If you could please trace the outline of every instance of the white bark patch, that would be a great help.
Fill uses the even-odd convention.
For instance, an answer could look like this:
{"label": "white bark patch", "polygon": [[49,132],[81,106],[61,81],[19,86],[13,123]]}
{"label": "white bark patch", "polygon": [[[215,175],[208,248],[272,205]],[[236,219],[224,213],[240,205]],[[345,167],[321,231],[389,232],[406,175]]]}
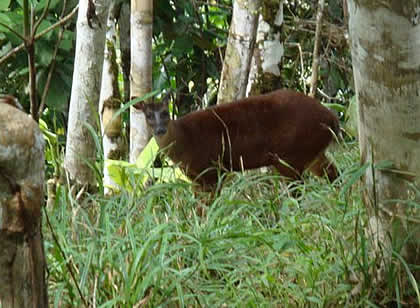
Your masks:
{"label": "white bark patch", "polygon": [[107,194],[111,193],[114,189],[118,188],[118,186],[114,181],[112,178],[108,169],[109,162],[108,161],[108,155],[114,151],[118,151],[121,147],[122,141],[120,137],[115,137],[111,138],[105,135],[103,137],[104,158],[103,181],[104,189],[104,193]]}
{"label": "white bark patch", "polygon": [[[153,19],[153,1],[149,0],[137,2],[132,2],[131,23],[131,82],[130,86],[131,90],[130,97],[142,97],[152,91],[152,37],[153,29],[152,25]],[[135,162],[138,156],[147,144],[150,137],[143,112],[132,107],[130,110],[130,162]]]}
{"label": "white bark patch", "polygon": [[233,13],[226,52],[221,77],[221,81],[218,96],[218,103],[224,103],[233,101],[242,98],[246,95],[246,87],[247,87],[253,52],[256,39],[256,33],[258,22],[258,9],[260,5],[260,1],[255,0],[251,2],[245,1],[235,1],[233,5]]}
{"label": "white bark patch", "polygon": [[260,14],[259,19],[257,31],[257,43],[260,43],[264,41],[268,32],[269,32],[271,27],[270,26],[262,17]]}
{"label": "white bark patch", "polygon": [[87,12],[88,0],[80,2],[77,24],[77,30],[76,49],[73,78],[71,97],[70,103],[66,151],[64,165],[72,180],[84,184],[88,183],[92,185],[95,181],[94,171],[86,164],[86,160],[93,164],[96,157],[96,147],[93,138],[86,126],[86,124],[96,128],[96,115],[98,110],[98,106],[104,53],[105,29],[107,10],[110,0],[96,0],[97,15],[102,27],[100,27],[95,23],[93,23],[94,29],[90,28],[87,22]]}
{"label": "white bark patch", "polygon": [[150,134],[149,134],[146,122],[144,113],[141,111],[134,109],[136,108],[131,107],[130,118],[130,163],[134,163],[141,152],[147,144],[150,138]]}
{"label": "white bark patch", "polygon": [[280,33],[274,31],[272,27],[260,16],[257,33],[257,46],[260,50],[261,54],[263,72],[268,72],[273,74],[279,76],[280,72],[278,67],[284,54],[284,49],[283,45],[280,41]]}
{"label": "white bark patch", "polygon": [[247,97],[251,93],[260,93],[260,88],[263,83],[266,91],[269,86],[263,79],[264,78],[274,79],[272,75],[279,77],[280,75],[280,66],[282,58],[284,54],[284,48],[282,43],[280,40],[280,34],[276,26],[280,26],[283,21],[283,4],[281,0],[274,21],[269,21],[274,24],[270,26],[269,22],[265,21],[262,15],[260,13],[258,25],[256,44],[254,49],[246,92]]}
{"label": "white bark patch", "polygon": [[[353,19],[356,18],[354,25],[364,30],[356,41],[353,40],[353,48],[357,47],[357,51],[361,56],[369,54],[379,61],[388,61],[392,59],[398,62],[398,67],[404,69],[409,69],[420,65],[420,59],[419,55],[420,45],[420,25],[413,26],[410,20],[405,17],[395,13],[386,8],[378,8],[370,10],[359,6],[355,7],[350,3],[349,10],[354,10]],[[365,47],[378,46],[372,49],[378,53],[372,54],[371,48],[365,51]],[[395,50],[398,50],[398,59],[395,58],[396,55]],[[382,35],[378,36],[378,31],[382,31]]]}
{"label": "white bark patch", "polygon": [[152,63],[151,48],[152,30],[153,32],[152,24],[144,24],[142,21],[142,14],[133,12],[131,16],[131,58],[131,87],[132,91],[136,91],[136,93],[131,93],[131,96],[141,96],[146,94],[151,91],[152,83]]}
{"label": "white bark patch", "polygon": [[[351,0],[349,4],[350,16],[349,24],[352,37],[352,57],[356,90],[361,113],[360,126],[362,147],[369,151],[369,147],[366,143],[374,143],[375,148],[379,147],[375,160],[390,160],[396,163],[397,168],[402,167],[420,173],[420,138],[406,138],[420,133],[419,119],[420,115],[419,93],[420,85],[420,77],[418,72],[420,68],[420,26],[413,27],[409,20],[392,12],[385,8],[379,8],[371,10],[355,5]],[[396,80],[395,88],[389,86],[387,79]],[[377,136],[383,136],[386,142],[382,142]],[[407,73],[403,70],[411,70]]]}
{"label": "white bark patch", "polygon": [[279,10],[277,11],[274,24],[277,26],[281,26],[282,25],[284,20],[283,7],[283,0],[281,0],[279,6]]}
{"label": "white bark patch", "polygon": [[[420,201],[411,185],[418,185],[420,173],[420,32],[419,26],[413,26],[409,18],[391,10],[396,4],[392,7],[375,7],[359,5],[356,0],[348,1],[352,59],[357,101],[359,105],[359,137],[362,163],[378,163],[386,161],[391,164],[386,168],[366,170],[365,181],[367,194],[365,200],[371,209],[375,206],[370,223],[373,228],[371,234],[378,244],[390,235],[395,246],[405,244],[407,240],[418,245],[420,236],[418,230],[419,210],[401,201],[412,201],[414,205]],[[393,251],[390,242],[382,242],[382,248],[387,252]],[[405,4],[400,2],[400,12]],[[411,253],[407,249],[400,254]]]}
{"label": "white bark patch", "polygon": [[115,48],[116,40],[116,33],[114,17],[112,14],[111,7],[109,13],[107,20],[107,26],[105,46],[104,53],[104,57],[102,73],[102,78],[100,96],[100,115],[102,115],[103,107],[103,102],[117,93],[113,93],[114,77],[112,70],[113,68],[112,57],[112,53],[116,50],[109,50],[109,46],[108,42],[112,44],[111,48]]}
{"label": "white bark patch", "polygon": [[[107,20],[107,24],[106,41],[104,55],[104,59],[100,97],[100,113],[104,160],[103,178],[104,192],[106,195],[111,193],[113,188],[117,187],[116,183],[114,182],[109,173],[107,159],[118,159],[119,157],[112,157],[112,153],[122,153],[123,142],[121,137],[122,133],[121,117],[115,115],[119,107],[118,100],[120,97],[118,90],[118,66],[116,62],[116,52],[115,47],[117,43],[116,39],[115,0],[110,7]],[[104,106],[104,101],[115,99],[118,103],[110,104]]]}
{"label": "white bark patch", "polygon": [[280,41],[279,40],[279,36],[277,40],[269,41],[264,42],[264,47],[263,60],[262,67],[264,72],[268,72],[275,75],[275,76],[279,76],[280,74],[279,65],[284,54],[284,48]]}

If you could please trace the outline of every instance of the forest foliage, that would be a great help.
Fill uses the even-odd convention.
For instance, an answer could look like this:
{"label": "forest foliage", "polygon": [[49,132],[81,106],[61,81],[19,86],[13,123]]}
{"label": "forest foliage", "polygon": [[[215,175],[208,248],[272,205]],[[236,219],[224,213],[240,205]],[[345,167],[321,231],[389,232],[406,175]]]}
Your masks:
{"label": "forest foliage", "polygon": [[[368,243],[362,230],[367,224],[366,212],[361,200],[361,189],[357,184],[367,166],[360,167],[354,128],[346,140],[335,148],[334,160],[342,172],[341,183],[331,184],[319,179],[305,178],[306,184],[287,187],[278,177],[265,174],[227,174],[227,183],[208,208],[205,218],[197,214],[197,209],[206,201],[206,196],[194,194],[189,183],[180,179],[169,183],[158,183],[145,189],[143,184],[152,184],[148,179],[129,172],[119,181],[126,183],[120,195],[107,198],[95,193],[82,200],[64,184],[53,191],[46,211],[45,236],[49,270],[50,301],[53,307],[77,307],[87,303],[97,303],[98,307],[191,306],[244,307],[271,306],[286,307],[365,307],[387,302],[400,296],[397,267],[405,264],[391,265],[387,282],[395,289],[391,294],[373,286],[378,260],[368,254]],[[155,0],[154,5],[153,46],[153,91],[171,90],[177,93],[174,112],[181,115],[215,103],[232,13],[232,1]],[[62,162],[74,61],[76,20],[74,16],[65,23],[46,32],[35,40],[35,54],[37,93],[39,101],[47,92],[40,122],[47,144],[46,158],[48,179],[60,175]],[[339,1],[329,1],[326,7],[321,35],[320,70],[317,97],[336,111],[344,124],[348,106],[354,95],[351,64],[346,27],[347,17]],[[285,51],[281,69],[281,86],[307,93],[312,61],[317,1],[286,0],[284,4],[284,23],[281,30]],[[23,26],[23,0],[1,0],[0,8],[0,92],[16,96],[28,112],[28,62],[22,40]],[[73,12],[78,0],[31,0],[35,21],[45,14],[36,33],[44,31]],[[98,154],[97,174],[100,186],[102,157]],[[263,14],[270,14],[269,4],[274,1],[264,1]],[[119,78],[122,92],[123,81],[121,72]],[[100,137],[96,136],[96,144],[100,148]],[[125,112],[124,119],[127,128],[128,116]],[[288,193],[298,191],[297,197]]]}
{"label": "forest foliage", "polygon": [[[173,90],[178,93],[176,105],[180,115],[215,103],[215,99],[232,12],[231,1],[212,1],[206,2],[185,0],[177,1],[154,1],[153,50],[153,90]],[[75,16],[62,27],[57,27],[36,39],[35,45],[36,75],[38,90],[37,95],[40,100],[44,90],[48,93],[45,100],[46,107],[42,114],[43,120],[56,129],[60,128],[65,129],[72,78],[75,46]],[[303,1],[286,1],[284,12],[284,22],[281,40],[285,43],[285,54],[281,71],[283,83],[279,86],[305,91],[310,73],[315,24],[316,3]],[[341,6],[333,0],[327,7],[322,34],[320,80],[319,88],[325,93],[324,100],[344,104],[352,96],[350,56],[345,36],[345,19]],[[28,88],[28,63],[21,36],[17,35],[23,31],[22,1],[12,0],[4,0],[0,6],[0,53],[1,77],[0,92],[17,96],[26,109],[29,110]],[[33,6],[36,18],[40,18],[47,6],[46,14],[39,27],[37,34],[50,27],[73,10],[77,3],[76,0],[59,1],[55,0],[29,1]],[[19,47],[20,51],[3,60],[13,49]],[[47,85],[47,80],[50,69],[52,76],[51,80]],[[336,97],[340,100],[329,100]]]}

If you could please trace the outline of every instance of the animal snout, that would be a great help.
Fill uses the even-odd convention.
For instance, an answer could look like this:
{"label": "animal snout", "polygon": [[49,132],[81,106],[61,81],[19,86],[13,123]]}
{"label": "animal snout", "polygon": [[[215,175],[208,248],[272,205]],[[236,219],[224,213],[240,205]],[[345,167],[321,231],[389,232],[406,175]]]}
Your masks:
{"label": "animal snout", "polygon": [[166,132],[167,131],[165,127],[157,127],[155,130],[155,135],[160,136],[165,134]]}

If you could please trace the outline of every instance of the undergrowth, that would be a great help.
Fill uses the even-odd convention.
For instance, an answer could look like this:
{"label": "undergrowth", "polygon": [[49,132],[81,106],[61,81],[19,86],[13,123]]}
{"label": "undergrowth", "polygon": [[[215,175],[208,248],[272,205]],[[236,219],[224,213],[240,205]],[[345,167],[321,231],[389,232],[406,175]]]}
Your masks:
{"label": "undergrowth", "polygon": [[[378,299],[378,291],[373,285],[372,269],[376,261],[369,257],[364,230],[368,216],[361,200],[361,188],[358,183],[361,168],[356,164],[358,152],[356,146],[348,146],[334,156],[342,174],[341,178],[333,184],[311,176],[305,177],[305,184],[289,187],[276,175],[254,172],[229,174],[219,195],[212,197],[194,192],[190,184],[180,181],[172,183],[152,185],[146,188],[138,185],[135,193],[123,191],[118,195],[106,198],[98,194],[78,201],[65,185],[58,188],[55,204],[46,209],[52,229],[45,223],[44,230],[49,271],[49,294],[51,307],[82,307],[86,304],[92,307],[375,307],[373,302]],[[386,295],[381,294],[382,301],[386,303]]]}

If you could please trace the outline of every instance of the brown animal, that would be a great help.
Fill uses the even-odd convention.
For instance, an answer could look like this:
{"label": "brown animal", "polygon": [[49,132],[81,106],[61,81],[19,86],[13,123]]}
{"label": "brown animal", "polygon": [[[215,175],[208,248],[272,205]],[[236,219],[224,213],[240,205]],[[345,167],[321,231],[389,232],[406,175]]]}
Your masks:
{"label": "brown animal", "polygon": [[339,122],[334,114],[316,100],[303,94],[288,90],[278,90],[267,94],[250,97],[229,104],[225,104],[194,112],[175,120],[170,119],[167,103],[163,102],[151,104],[142,103],[137,106],[144,111],[148,127],[152,132],[159,146],[175,163],[179,163],[186,175],[208,189],[213,187],[218,181],[218,168],[237,171],[274,165],[282,175],[293,180],[301,179],[302,174],[306,168],[319,176],[326,174],[331,182],[339,176],[336,167],[326,158],[324,153],[327,147],[339,132]]}

